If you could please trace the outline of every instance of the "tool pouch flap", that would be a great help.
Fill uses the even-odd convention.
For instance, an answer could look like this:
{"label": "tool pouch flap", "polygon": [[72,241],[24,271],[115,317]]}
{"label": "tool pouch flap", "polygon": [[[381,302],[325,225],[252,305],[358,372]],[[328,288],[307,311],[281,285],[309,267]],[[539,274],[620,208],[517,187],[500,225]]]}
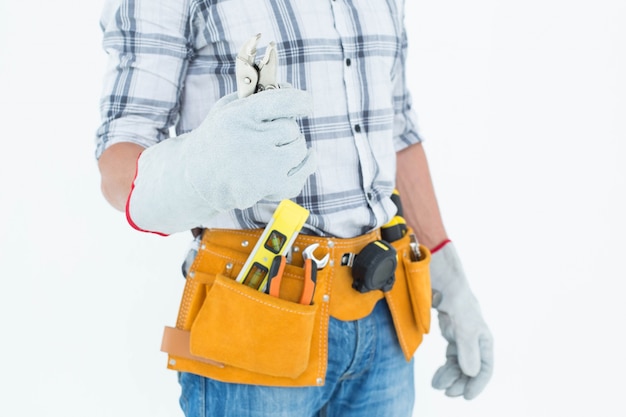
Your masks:
{"label": "tool pouch flap", "polygon": [[217,275],[213,285],[207,287],[206,297],[191,327],[190,350],[192,354],[238,368],[270,376],[296,378],[306,370],[310,360],[310,351],[316,312],[316,305],[303,305],[268,295],[248,287],[222,275]]}
{"label": "tool pouch flap", "polygon": [[400,344],[407,360],[411,358],[422,341],[424,334],[428,333],[430,328],[431,289],[429,269],[430,253],[426,247],[420,245],[421,258],[417,260],[411,260],[411,250],[409,244],[409,234],[402,239],[392,243],[398,253],[398,267],[396,271],[396,280],[391,291],[385,293],[393,318]]}
{"label": "tool pouch flap", "polygon": [[418,261],[413,261],[406,255],[402,260],[407,282],[409,296],[413,313],[417,327],[422,333],[428,333],[430,328],[431,314],[430,316],[432,295],[429,270],[430,254],[426,248],[422,246],[421,251],[423,258]]}

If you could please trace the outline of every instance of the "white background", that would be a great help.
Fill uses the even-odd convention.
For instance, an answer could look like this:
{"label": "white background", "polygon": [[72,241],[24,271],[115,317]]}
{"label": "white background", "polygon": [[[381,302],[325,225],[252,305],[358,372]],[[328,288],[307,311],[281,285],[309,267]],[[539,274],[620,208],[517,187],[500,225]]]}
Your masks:
{"label": "white background", "polygon": [[[477,400],[450,399],[429,387],[431,375],[444,360],[445,346],[436,326],[416,356],[417,416],[484,416],[625,415],[622,394],[626,369],[623,301],[626,168],[623,161],[625,153],[626,67],[626,3],[618,0],[535,0],[520,2],[450,0],[437,2],[412,2],[406,7],[409,36],[409,80],[446,226],[459,251],[496,341],[496,370],[490,385]],[[162,326],[174,324],[183,281],[178,269],[189,240],[187,233],[164,238],[134,232],[100,195],[93,139],[99,121],[98,104],[104,59],[98,25],[100,1],[36,0],[0,2],[0,86],[2,133],[0,153],[0,416],[180,416],[175,373],[165,369],[166,356],[159,351]]]}

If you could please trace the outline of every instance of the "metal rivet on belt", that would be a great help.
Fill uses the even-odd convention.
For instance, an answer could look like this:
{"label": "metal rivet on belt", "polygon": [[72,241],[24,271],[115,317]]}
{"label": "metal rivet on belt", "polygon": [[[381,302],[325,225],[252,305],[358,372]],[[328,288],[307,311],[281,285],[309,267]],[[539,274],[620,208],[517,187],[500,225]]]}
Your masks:
{"label": "metal rivet on belt", "polygon": [[189,272],[189,276],[192,278],[196,277],[195,276],[195,272],[194,271],[190,271],[192,272]]}
{"label": "metal rivet on belt", "polygon": [[322,298],[322,301],[325,302],[329,302],[329,300],[330,298],[328,294],[324,294]]}
{"label": "metal rivet on belt", "polygon": [[333,267],[335,262],[333,261],[335,260],[330,260],[329,262],[329,266],[332,267]]}
{"label": "metal rivet on belt", "polygon": [[233,263],[227,263],[225,266],[226,270],[229,271],[233,268]]}
{"label": "metal rivet on belt", "polygon": [[206,249],[206,245],[204,244],[202,244],[201,247],[202,250],[205,250]]}
{"label": "metal rivet on belt", "polygon": [[323,385],[324,382],[322,378],[317,378],[316,383],[317,381],[317,385]]}
{"label": "metal rivet on belt", "polygon": [[292,250],[294,251],[292,252],[299,252],[299,247],[295,246],[294,246]]}
{"label": "metal rivet on belt", "polygon": [[243,247],[247,247],[249,244],[250,243],[246,240],[244,240],[243,242],[242,240],[241,246]]}
{"label": "metal rivet on belt", "polygon": [[329,248],[333,248],[335,243],[331,240],[328,240],[328,246]]}
{"label": "metal rivet on belt", "polygon": [[176,360],[174,359],[170,359],[169,364],[172,366],[176,365]]}

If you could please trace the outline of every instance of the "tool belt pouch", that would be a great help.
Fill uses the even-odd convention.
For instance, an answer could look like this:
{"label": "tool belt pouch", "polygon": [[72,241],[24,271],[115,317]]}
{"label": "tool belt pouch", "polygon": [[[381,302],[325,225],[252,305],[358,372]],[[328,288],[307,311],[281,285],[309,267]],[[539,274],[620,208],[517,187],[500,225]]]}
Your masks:
{"label": "tool belt pouch", "polygon": [[396,271],[396,280],[391,291],[385,293],[385,298],[390,306],[401,347],[407,361],[411,358],[423,340],[423,336],[429,332],[431,317],[431,287],[429,267],[430,261],[430,253],[428,249],[420,244],[419,249],[422,256],[417,260],[412,259],[407,233],[407,237],[392,243],[398,253],[398,267]]}
{"label": "tool belt pouch", "polygon": [[296,378],[304,372],[308,366],[315,319],[316,307],[312,305],[303,305],[269,295],[241,284],[228,277],[217,275],[213,284],[206,286],[206,297],[190,329],[190,351],[193,355],[252,372],[277,377]]}
{"label": "tool belt pouch", "polygon": [[[168,369],[196,374],[224,382],[273,386],[313,386],[323,384],[327,365],[328,304],[322,301],[327,291],[328,268],[319,271],[312,305],[299,303],[303,291],[305,270],[300,266],[301,255],[294,255],[294,264],[287,264],[283,271],[279,297],[272,296],[237,282],[235,278],[244,264],[262,231],[261,229],[242,231],[211,229],[204,232],[197,254],[189,270],[175,328],[166,326],[161,350],[168,353]],[[308,245],[306,240],[301,246]]]}
{"label": "tool belt pouch", "polygon": [[432,294],[429,269],[430,255],[425,247],[419,247],[422,254],[421,260],[415,261],[411,260],[410,257],[403,257],[403,264],[407,282],[408,292],[415,321],[417,328],[423,333],[428,333],[430,328],[431,314],[431,306]]}

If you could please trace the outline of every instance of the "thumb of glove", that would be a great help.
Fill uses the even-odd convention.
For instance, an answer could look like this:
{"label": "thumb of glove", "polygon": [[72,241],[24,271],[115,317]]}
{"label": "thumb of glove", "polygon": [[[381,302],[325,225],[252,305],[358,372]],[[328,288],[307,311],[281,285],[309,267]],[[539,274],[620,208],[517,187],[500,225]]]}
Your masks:
{"label": "thumb of glove", "polygon": [[456,340],[458,355],[458,359],[459,365],[464,374],[470,377],[475,377],[480,372],[481,366],[481,352],[478,336],[472,334],[468,335],[458,334]]}
{"label": "thumb of glove", "polygon": [[493,371],[493,343],[491,339],[482,339],[479,341],[484,359],[481,364],[481,368],[479,373],[476,377],[470,378],[465,388],[464,397],[469,400],[474,398],[482,392],[492,377]]}
{"label": "thumb of glove", "polygon": [[315,150],[313,148],[309,148],[305,157],[301,163],[296,167],[292,168],[288,174],[289,180],[284,183],[279,192],[267,196],[266,199],[272,201],[277,201],[294,198],[301,193],[307,179],[315,170],[317,166],[317,162]]}

